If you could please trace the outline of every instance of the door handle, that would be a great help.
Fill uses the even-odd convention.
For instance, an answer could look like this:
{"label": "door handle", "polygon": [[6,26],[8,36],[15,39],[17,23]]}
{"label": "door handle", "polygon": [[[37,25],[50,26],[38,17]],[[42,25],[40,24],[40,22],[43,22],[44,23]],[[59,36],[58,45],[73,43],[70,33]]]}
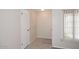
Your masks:
{"label": "door handle", "polygon": [[25,28],[25,31],[30,31],[32,29],[30,28]]}
{"label": "door handle", "polygon": [[30,31],[30,29],[27,29],[27,31]]}
{"label": "door handle", "polygon": [[31,28],[28,28],[27,31],[30,31]]}

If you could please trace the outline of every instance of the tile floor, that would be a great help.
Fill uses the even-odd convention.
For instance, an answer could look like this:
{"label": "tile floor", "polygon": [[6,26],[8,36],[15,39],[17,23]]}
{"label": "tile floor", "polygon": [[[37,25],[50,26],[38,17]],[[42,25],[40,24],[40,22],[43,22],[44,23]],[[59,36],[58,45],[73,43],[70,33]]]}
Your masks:
{"label": "tile floor", "polygon": [[52,40],[50,39],[45,39],[39,38],[37,39],[27,46],[25,49],[51,49],[52,44]]}

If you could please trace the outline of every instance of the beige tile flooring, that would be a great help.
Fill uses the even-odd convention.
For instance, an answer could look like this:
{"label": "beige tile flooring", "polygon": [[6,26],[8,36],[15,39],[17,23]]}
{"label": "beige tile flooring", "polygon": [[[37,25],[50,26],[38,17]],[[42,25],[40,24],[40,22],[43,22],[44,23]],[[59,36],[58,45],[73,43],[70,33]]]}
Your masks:
{"label": "beige tile flooring", "polygon": [[25,48],[27,49],[51,49],[52,44],[52,40],[51,39],[47,39],[39,38],[37,39],[30,44],[29,43],[28,47]]}

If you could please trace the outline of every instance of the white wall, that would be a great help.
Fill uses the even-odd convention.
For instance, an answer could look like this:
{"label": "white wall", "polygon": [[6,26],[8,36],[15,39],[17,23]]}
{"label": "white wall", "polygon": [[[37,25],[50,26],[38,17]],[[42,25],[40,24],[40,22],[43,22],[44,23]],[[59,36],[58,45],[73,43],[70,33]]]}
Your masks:
{"label": "white wall", "polygon": [[18,11],[19,10],[0,10],[0,48],[20,48],[20,17]]}
{"label": "white wall", "polygon": [[[23,22],[22,22],[21,17],[22,16],[21,14],[23,10],[12,10],[12,9],[11,10],[10,9],[9,10],[6,10],[4,9],[4,10],[0,10],[0,48],[4,48],[7,49],[7,48],[21,48],[22,45],[23,45],[21,41],[24,41],[24,40],[21,40],[21,36],[22,38],[26,38],[24,36],[22,37],[22,35],[25,35],[23,34],[22,30],[24,30],[24,28],[23,28],[23,24],[22,24]],[[33,40],[35,40],[36,37],[36,18],[38,18],[36,17],[37,15],[36,12],[33,11],[24,10],[27,13],[29,12],[29,16],[28,17],[30,17],[30,19],[29,18],[31,24],[30,25],[31,27],[30,33],[31,35],[30,35],[30,38],[31,39],[30,42],[32,42]],[[26,45],[24,44],[24,46],[23,47],[25,47]],[[27,15],[26,15],[26,18],[27,18]],[[25,22],[24,22],[25,23]],[[26,22],[27,23],[27,22]],[[27,37],[27,36],[26,36]]]}
{"label": "white wall", "polygon": [[68,40],[63,39],[63,13],[61,9],[55,9],[53,10],[52,11],[52,21],[53,19],[52,24],[52,30],[53,28],[52,35],[52,47],[66,48],[79,48],[79,41],[74,40],[70,40],[66,39]]}
{"label": "white wall", "polygon": [[56,9],[55,8],[52,12],[52,29],[53,29],[52,33],[53,31],[52,36],[52,46],[58,46],[60,41],[61,41],[62,38],[63,40],[63,15],[62,10]]}
{"label": "white wall", "polygon": [[44,38],[51,39],[52,29],[51,31],[52,27],[52,23],[51,25],[52,21],[51,17],[52,19],[51,15],[52,17],[51,12],[51,11],[40,11],[38,12],[37,23],[37,38]]}

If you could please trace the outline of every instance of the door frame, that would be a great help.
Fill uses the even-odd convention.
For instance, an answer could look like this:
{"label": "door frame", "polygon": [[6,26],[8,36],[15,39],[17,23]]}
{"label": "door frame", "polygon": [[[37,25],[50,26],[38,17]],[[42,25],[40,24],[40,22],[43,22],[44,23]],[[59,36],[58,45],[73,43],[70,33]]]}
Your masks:
{"label": "door frame", "polygon": [[[20,15],[21,19],[20,17],[20,22],[21,26],[20,24],[21,28],[20,32],[21,30],[21,37],[20,35],[21,39],[21,48],[23,49],[27,47],[30,43],[30,17],[29,11],[25,9],[21,9],[20,11]],[[24,14],[24,13],[28,13],[29,18],[28,16],[29,19],[29,28],[28,28],[25,28],[28,26],[24,26],[26,27],[23,29],[22,29],[24,24],[23,21],[22,17]],[[28,32],[28,29],[29,29],[29,35],[28,33],[29,38],[27,44],[23,43],[23,35],[26,35],[26,39],[27,38],[27,34],[26,34],[22,32],[26,31]],[[24,15],[26,15],[27,17],[27,14]],[[23,30],[24,30],[24,31],[23,31]]]}

